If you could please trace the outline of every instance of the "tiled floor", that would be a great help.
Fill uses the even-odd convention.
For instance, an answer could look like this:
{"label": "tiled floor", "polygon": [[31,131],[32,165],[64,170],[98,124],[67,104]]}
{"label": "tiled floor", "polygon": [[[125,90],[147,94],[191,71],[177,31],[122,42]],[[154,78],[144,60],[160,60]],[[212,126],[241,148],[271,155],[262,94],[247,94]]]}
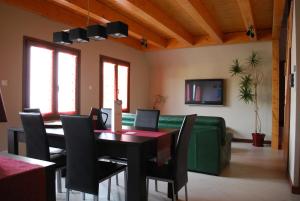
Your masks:
{"label": "tiled floor", "polygon": [[[283,168],[282,157],[282,151],[275,151],[268,147],[258,148],[254,147],[250,144],[238,143],[232,143],[232,155],[231,164],[223,172],[221,176],[214,176],[189,172],[189,181],[188,185],[189,201],[251,201],[255,200],[260,201],[300,201],[300,195],[295,195],[290,193],[290,187]],[[150,188],[149,201],[163,201],[168,200],[166,196],[166,191],[167,187],[166,183],[159,182],[159,192],[158,193],[154,191],[154,182],[150,182]],[[112,187],[112,195],[111,200],[116,201],[124,201],[123,174],[119,174],[120,184],[119,188],[115,183],[115,178],[113,178]],[[100,185],[100,200],[107,200],[107,182]],[[77,201],[82,200],[81,194],[78,192],[72,192],[70,201]],[[58,201],[65,200],[65,193],[61,194],[57,194]],[[184,190],[182,189],[179,194],[179,199],[184,201]],[[86,200],[92,200],[92,196],[88,195]]]}

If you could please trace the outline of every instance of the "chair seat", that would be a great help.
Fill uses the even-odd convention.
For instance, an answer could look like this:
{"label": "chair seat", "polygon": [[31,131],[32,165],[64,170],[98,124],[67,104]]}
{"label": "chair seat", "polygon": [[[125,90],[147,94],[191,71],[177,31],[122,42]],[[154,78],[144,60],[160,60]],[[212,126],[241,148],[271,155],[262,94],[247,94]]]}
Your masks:
{"label": "chair seat", "polygon": [[51,147],[49,147],[49,150],[50,154],[63,154],[61,153],[65,154],[67,152],[63,149]]}
{"label": "chair seat", "polygon": [[50,154],[50,161],[55,163],[55,168],[57,168],[64,167],[66,164],[66,155],[63,151],[63,153],[56,153]]}
{"label": "chair seat", "polygon": [[101,156],[98,160],[102,161],[105,160],[109,160],[107,161],[123,164],[127,164],[127,160],[128,159],[124,158],[109,156]]}
{"label": "chair seat", "polygon": [[147,164],[147,176],[150,177],[159,178],[168,180],[172,180],[174,179],[172,175],[173,171],[170,165],[167,163],[160,166],[159,167],[155,161],[148,161]]}
{"label": "chair seat", "polygon": [[102,161],[98,161],[97,164],[97,168],[98,176],[99,180],[103,180],[108,178],[112,176],[112,174],[119,172],[120,172],[126,169],[126,165],[123,165],[116,163]]}

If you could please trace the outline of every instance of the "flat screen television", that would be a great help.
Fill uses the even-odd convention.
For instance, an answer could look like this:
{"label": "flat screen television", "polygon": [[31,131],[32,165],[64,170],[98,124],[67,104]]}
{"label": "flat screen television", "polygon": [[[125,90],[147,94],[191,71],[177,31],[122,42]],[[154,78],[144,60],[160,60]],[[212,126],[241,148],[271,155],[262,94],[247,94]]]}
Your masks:
{"label": "flat screen television", "polygon": [[193,80],[185,80],[185,104],[194,104],[213,105],[224,105],[223,101],[224,81],[223,79],[195,79]]}

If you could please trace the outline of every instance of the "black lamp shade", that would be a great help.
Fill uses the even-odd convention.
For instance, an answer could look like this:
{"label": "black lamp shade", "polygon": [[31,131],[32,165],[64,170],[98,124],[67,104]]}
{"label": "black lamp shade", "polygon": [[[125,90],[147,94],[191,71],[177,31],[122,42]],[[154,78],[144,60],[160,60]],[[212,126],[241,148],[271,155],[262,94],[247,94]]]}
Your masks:
{"label": "black lamp shade", "polygon": [[87,38],[87,33],[85,29],[79,28],[74,28],[76,29],[71,29],[69,32],[69,39],[74,42],[88,42],[89,40],[89,38]]}
{"label": "black lamp shade", "polygon": [[0,122],[7,122],[6,114],[5,111],[4,104],[2,98],[1,89],[0,91]]}
{"label": "black lamp shade", "polygon": [[120,21],[115,21],[117,22],[112,22],[107,24],[107,34],[112,37],[115,38],[119,38],[128,37],[128,25]]}
{"label": "black lamp shade", "polygon": [[61,31],[59,32],[54,32],[53,35],[53,42],[59,44],[72,44],[72,41],[69,40],[69,34],[67,32]]}
{"label": "black lamp shade", "polygon": [[107,37],[106,28],[100,25],[92,25],[87,27],[87,36],[89,39],[98,40],[105,40]]}

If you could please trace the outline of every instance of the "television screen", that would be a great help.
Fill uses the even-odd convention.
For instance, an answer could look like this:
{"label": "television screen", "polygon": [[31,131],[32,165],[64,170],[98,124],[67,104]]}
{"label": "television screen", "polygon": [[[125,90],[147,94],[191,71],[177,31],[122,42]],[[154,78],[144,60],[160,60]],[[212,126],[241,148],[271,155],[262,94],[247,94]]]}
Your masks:
{"label": "television screen", "polygon": [[199,79],[195,80],[186,80],[185,83],[185,104],[196,104],[217,105],[223,105],[223,79]]}

